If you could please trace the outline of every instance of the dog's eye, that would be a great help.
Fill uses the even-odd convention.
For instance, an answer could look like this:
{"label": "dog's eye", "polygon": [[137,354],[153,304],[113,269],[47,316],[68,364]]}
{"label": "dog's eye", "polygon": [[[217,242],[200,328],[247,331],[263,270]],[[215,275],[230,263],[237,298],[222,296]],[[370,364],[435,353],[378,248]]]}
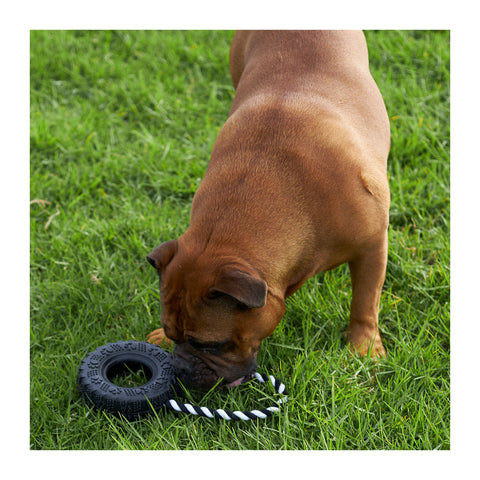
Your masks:
{"label": "dog's eye", "polygon": [[201,343],[190,337],[187,337],[187,341],[190,346],[199,351],[212,354],[220,354],[224,347],[228,342],[228,341],[219,342],[215,342]]}
{"label": "dog's eye", "polygon": [[187,343],[192,347],[195,349],[200,350],[202,350],[204,346],[200,343],[196,341],[191,338],[187,338]]}

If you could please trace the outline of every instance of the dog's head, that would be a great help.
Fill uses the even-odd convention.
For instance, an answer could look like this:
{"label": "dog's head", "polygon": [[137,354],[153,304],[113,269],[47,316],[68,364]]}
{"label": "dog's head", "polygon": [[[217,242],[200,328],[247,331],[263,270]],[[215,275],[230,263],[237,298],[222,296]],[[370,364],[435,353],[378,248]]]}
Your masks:
{"label": "dog's head", "polygon": [[177,376],[184,382],[201,389],[209,389],[217,384],[233,386],[248,380],[256,369],[256,360],[261,341],[272,333],[286,311],[284,299],[272,293],[267,284],[252,268],[238,258],[213,254],[205,250],[198,252],[186,246],[181,237],[178,241],[172,240],[160,245],[147,256],[149,263],[156,268],[160,278],[160,292],[162,307],[161,321],[166,335],[175,342],[173,357]]}

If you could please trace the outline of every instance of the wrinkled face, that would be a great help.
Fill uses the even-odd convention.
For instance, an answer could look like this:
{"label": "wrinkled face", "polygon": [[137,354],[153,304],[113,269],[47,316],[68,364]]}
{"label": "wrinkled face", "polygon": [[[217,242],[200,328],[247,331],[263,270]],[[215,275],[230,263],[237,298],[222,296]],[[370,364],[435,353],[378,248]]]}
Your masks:
{"label": "wrinkled face", "polygon": [[272,333],[285,312],[285,302],[269,292],[266,282],[239,262],[232,263],[232,259],[208,258],[207,254],[202,256],[188,255],[178,245],[177,241],[169,241],[158,247],[146,257],[159,273],[162,308],[162,325],[166,335],[176,343],[173,356],[176,373],[181,381],[197,388],[208,390],[217,384],[234,386],[250,379],[257,366],[256,360],[261,341]]}

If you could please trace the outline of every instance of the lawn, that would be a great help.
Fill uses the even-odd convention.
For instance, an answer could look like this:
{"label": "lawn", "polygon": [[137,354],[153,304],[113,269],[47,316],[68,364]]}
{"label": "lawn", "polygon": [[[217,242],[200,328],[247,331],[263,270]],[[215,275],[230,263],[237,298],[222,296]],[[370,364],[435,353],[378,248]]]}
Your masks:
{"label": "lawn", "polygon": [[[279,414],[265,421],[236,423],[165,413],[131,423],[91,409],[80,400],[75,381],[81,359],[99,345],[125,339],[144,340],[147,333],[159,327],[160,309],[157,276],[144,257],[158,243],[178,237],[188,226],[191,200],[206,168],[215,138],[228,113],[234,92],[229,79],[228,52],[232,32],[192,31],[31,31],[31,193],[30,215],[31,249],[30,448],[35,450],[124,449],[294,449],[450,449],[450,195],[449,191],[450,107],[450,40],[448,31],[367,31],[372,73],[382,91],[391,121],[392,143],[388,169],[392,196],[389,261],[380,314],[380,326],[388,357],[377,364],[350,355],[341,336],[348,323],[351,283],[346,265],[308,281],[287,303],[287,313],[274,334],[264,342],[259,358],[259,370],[283,379],[290,398]],[[232,391],[184,394],[190,401],[207,405],[240,410],[265,405],[275,394],[250,383]]]}

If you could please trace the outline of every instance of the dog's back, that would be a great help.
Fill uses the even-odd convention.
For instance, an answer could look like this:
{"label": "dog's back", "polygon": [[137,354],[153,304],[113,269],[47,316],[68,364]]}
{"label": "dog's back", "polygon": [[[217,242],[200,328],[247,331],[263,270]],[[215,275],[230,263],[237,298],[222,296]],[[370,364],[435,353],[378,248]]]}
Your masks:
{"label": "dog's back", "polygon": [[[230,58],[232,79],[237,90],[229,117],[218,136],[206,174],[196,194],[192,207],[192,226],[202,226],[194,231],[198,240],[202,228],[212,245],[229,244],[234,237],[235,249],[242,251],[241,245],[244,240],[248,251],[253,244],[261,253],[253,262],[281,283],[288,280],[280,277],[303,265],[302,274],[286,292],[291,294],[309,276],[348,261],[352,251],[352,242],[361,242],[385,230],[388,223],[389,192],[386,174],[386,162],[389,146],[389,124],[383,100],[369,71],[366,43],[362,32],[237,32],[232,43]],[[205,225],[214,226],[212,235],[207,233]],[[358,233],[351,236],[352,228]]]}

